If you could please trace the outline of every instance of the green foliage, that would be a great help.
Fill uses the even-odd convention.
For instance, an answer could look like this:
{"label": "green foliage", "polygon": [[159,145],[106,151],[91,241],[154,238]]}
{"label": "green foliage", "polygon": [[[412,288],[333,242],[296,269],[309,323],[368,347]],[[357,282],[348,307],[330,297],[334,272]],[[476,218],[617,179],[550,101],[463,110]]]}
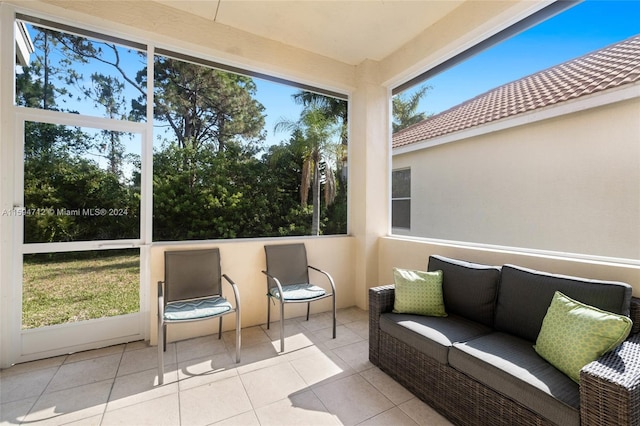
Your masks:
{"label": "green foliage", "polygon": [[100,168],[93,162],[82,158],[65,155],[25,159],[25,230],[24,239],[26,243],[80,241],[131,238],[139,238],[139,189],[121,184],[114,175]]}
{"label": "green foliage", "polygon": [[[345,150],[335,149],[331,137],[336,134],[346,148],[346,102],[301,91],[296,100],[305,105],[305,113],[292,125],[297,128],[289,142],[269,148],[260,159],[265,132],[264,107],[255,99],[256,85],[251,78],[157,55],[154,65],[154,118],[156,125],[167,130],[162,136],[164,144],[153,153],[153,239],[157,241],[217,239],[301,235],[324,233],[346,233],[346,183],[336,166],[346,159]],[[127,154],[121,139],[125,133],[105,130],[91,134],[77,127],[28,122],[25,126],[25,206],[30,213],[25,218],[25,242],[52,242],[131,238],[139,238],[141,172],[139,159]],[[65,105],[73,87],[81,102],[91,102],[105,117],[122,120],[146,121],[146,68],[129,75],[120,57],[121,48],[115,45],[39,28],[34,39],[37,53],[30,66],[16,76],[17,103],[22,106],[71,112]],[[104,73],[92,73],[87,80],[81,73],[82,65],[95,60],[103,64]],[[140,96],[129,104],[123,92],[132,87]],[[126,214],[87,215],[98,208]],[[319,196],[321,184],[330,190],[322,206]],[[313,197],[307,194],[313,177]]]}
{"label": "green foliage", "polygon": [[399,94],[393,97],[392,102],[392,109],[393,121],[392,125],[393,129],[393,134],[423,120],[428,117],[425,112],[418,113],[417,110],[420,101],[426,94],[430,87],[431,86],[422,86],[408,98],[403,94]]}

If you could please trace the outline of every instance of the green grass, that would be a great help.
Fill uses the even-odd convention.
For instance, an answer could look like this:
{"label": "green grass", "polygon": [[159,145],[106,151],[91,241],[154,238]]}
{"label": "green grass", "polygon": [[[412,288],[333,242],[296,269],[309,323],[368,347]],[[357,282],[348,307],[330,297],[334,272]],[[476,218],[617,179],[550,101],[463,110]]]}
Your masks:
{"label": "green grass", "polygon": [[139,310],[139,255],[137,250],[133,251],[127,250],[125,254],[114,255],[108,252],[68,253],[39,255],[25,255],[23,266],[23,307],[22,328],[26,329],[119,315],[136,312]]}

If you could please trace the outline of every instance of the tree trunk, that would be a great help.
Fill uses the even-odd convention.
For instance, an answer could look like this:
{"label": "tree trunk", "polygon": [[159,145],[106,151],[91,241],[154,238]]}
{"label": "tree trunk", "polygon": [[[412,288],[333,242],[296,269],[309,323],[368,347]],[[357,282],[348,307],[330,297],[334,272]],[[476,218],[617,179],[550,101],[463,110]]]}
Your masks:
{"label": "tree trunk", "polygon": [[313,182],[312,189],[313,208],[312,217],[312,224],[311,235],[319,235],[319,229],[320,207],[320,195],[321,191],[320,184],[320,179],[319,162],[316,158],[314,160]]}

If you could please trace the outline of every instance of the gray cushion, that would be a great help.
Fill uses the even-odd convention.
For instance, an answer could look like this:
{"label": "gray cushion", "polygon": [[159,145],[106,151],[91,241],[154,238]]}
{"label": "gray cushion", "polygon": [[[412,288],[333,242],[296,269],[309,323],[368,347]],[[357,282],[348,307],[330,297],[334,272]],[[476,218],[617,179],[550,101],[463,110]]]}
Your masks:
{"label": "gray cushion", "polygon": [[448,350],[454,342],[467,340],[491,332],[490,328],[455,315],[451,315],[447,317],[428,317],[419,315],[386,313],[380,316],[380,329],[386,333],[442,363],[447,364]]}
{"label": "gray cushion", "polygon": [[574,277],[546,273],[518,267],[511,265],[504,265],[502,269],[502,275],[497,302],[495,324],[497,330],[507,332],[526,339],[535,342],[541,328],[543,320],[555,292],[559,291],[568,296],[583,303],[611,312],[628,316],[630,311],[631,285],[619,282],[590,280]]}
{"label": "gray cushion", "polygon": [[495,332],[463,343],[455,343],[449,352],[449,362],[452,367],[518,402],[524,406],[559,425],[579,425],[579,388],[577,384],[535,353],[530,342],[504,333]]}
{"label": "gray cushion", "polygon": [[493,326],[496,299],[500,277],[500,267],[491,266],[467,262],[434,255],[429,257],[428,271],[443,270],[443,295],[446,312],[456,314],[488,326]]}

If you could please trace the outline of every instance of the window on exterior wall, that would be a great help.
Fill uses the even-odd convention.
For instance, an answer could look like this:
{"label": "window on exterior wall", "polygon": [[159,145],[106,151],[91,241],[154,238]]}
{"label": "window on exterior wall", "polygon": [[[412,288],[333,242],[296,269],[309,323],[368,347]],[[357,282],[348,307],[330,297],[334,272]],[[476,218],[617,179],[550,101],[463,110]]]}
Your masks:
{"label": "window on exterior wall", "polygon": [[400,229],[411,229],[411,169],[392,170],[392,227]]}
{"label": "window on exterior wall", "polygon": [[[640,3],[624,1],[587,1],[581,2],[554,2],[526,20],[424,73],[419,77],[393,90],[392,223],[394,232],[404,235],[528,251],[541,251],[581,257],[592,256],[638,262],[640,251],[640,131],[637,118],[640,113],[640,98],[636,89],[640,78],[633,70],[640,66]],[[398,224],[401,218],[397,191],[398,169],[407,167],[412,169],[411,209],[415,217],[409,232]]]}

